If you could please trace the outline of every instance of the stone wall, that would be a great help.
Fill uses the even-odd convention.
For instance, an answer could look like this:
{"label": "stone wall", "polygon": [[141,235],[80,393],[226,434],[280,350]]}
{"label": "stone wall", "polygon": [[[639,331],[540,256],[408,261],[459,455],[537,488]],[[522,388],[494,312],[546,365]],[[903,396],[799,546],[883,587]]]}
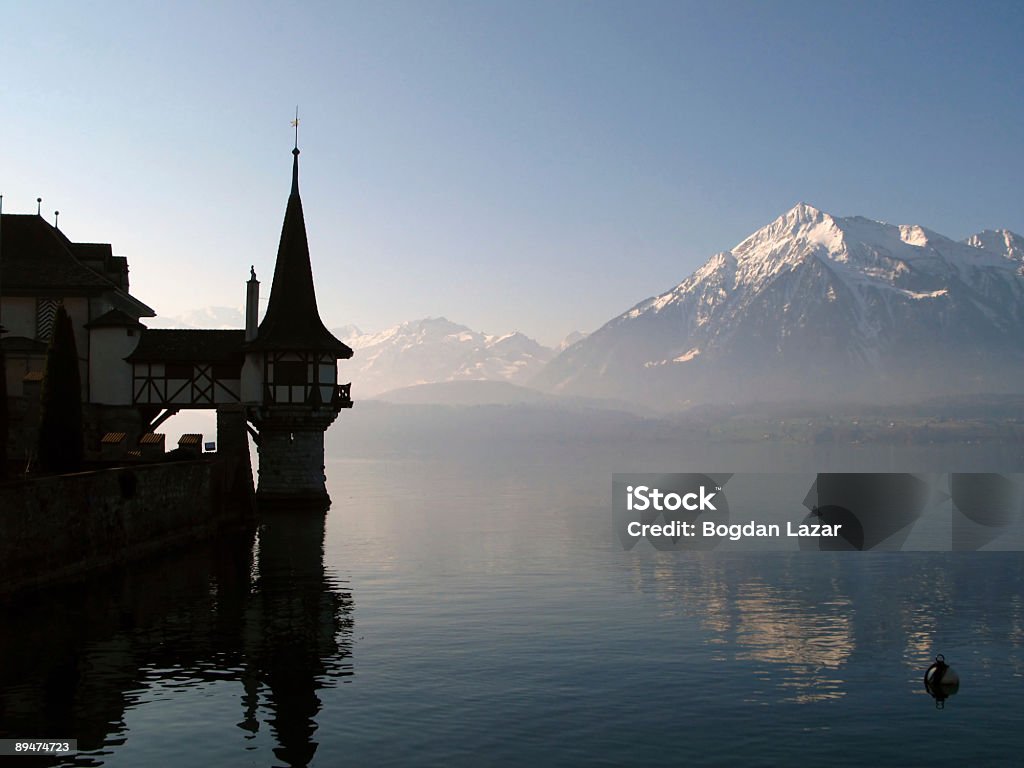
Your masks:
{"label": "stone wall", "polygon": [[326,408],[315,409],[304,406],[278,406],[269,407],[256,418],[260,434],[258,445],[259,460],[257,502],[265,507],[279,502],[291,506],[298,504],[320,506],[329,503],[324,474],[324,432],[337,416],[337,410]]}
{"label": "stone wall", "polygon": [[297,430],[293,432],[281,432],[266,429],[261,432],[259,472],[258,497],[262,500],[274,495],[286,498],[308,496],[326,496],[324,468],[324,433],[318,430]]}
{"label": "stone wall", "polygon": [[137,558],[165,547],[210,535],[219,528],[243,522],[252,510],[225,492],[225,460],[215,459],[132,466],[77,474],[18,480],[0,485],[0,594],[64,579]]}
{"label": "stone wall", "polygon": [[[39,382],[26,383],[26,390],[29,394],[23,397],[8,397],[10,428],[8,442],[8,455],[12,464],[12,472],[19,473],[34,465],[39,421]],[[83,433],[85,456],[87,460],[95,460],[100,458],[100,441],[106,432],[126,432],[129,447],[135,448],[139,437],[147,430],[138,408],[130,406],[109,406],[83,402]]]}

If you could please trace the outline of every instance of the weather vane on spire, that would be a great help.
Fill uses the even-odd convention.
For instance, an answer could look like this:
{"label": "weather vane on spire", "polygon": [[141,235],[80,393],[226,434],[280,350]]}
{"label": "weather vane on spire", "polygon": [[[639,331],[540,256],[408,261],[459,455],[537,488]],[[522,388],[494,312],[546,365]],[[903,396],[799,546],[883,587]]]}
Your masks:
{"label": "weather vane on spire", "polygon": [[298,127],[300,122],[298,112],[298,105],[296,108],[295,118],[291,121],[291,125],[295,130],[295,149],[298,149],[297,145],[298,141]]}

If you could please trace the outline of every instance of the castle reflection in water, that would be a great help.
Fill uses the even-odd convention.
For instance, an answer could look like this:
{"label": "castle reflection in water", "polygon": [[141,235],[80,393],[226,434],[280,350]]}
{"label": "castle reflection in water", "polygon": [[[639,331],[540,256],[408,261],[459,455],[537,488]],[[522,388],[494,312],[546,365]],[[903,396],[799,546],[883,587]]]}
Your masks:
{"label": "castle reflection in water", "polygon": [[[996,702],[1022,673],[1020,648],[1024,645],[1021,562],[1016,552],[954,559],[947,553],[624,553],[601,543],[579,547],[586,531],[541,505],[524,507],[520,483],[501,484],[489,477],[495,514],[450,517],[426,509],[410,527],[407,506],[362,495],[368,509],[335,510],[349,548],[325,553],[325,516],[262,515],[255,529],[13,606],[4,606],[0,640],[0,738],[62,735],[79,739],[74,765],[173,765],[175,748],[183,749],[189,764],[309,766],[344,755],[368,758],[392,752],[393,764],[445,763],[455,749],[475,749],[496,717],[521,729],[500,743],[497,762],[514,763],[523,749],[547,750],[564,728],[588,728],[585,741],[616,749],[614,719],[631,700],[685,718],[751,705],[765,717],[743,721],[753,744],[770,747],[780,727],[802,728],[841,721],[884,726],[929,728],[932,708],[919,680],[935,652],[953,647],[1002,661],[998,675],[986,679],[976,660],[970,691]],[[360,625],[362,675],[353,678],[354,604],[351,590],[334,576],[333,562],[356,575],[366,603]],[[504,524],[501,536],[429,539],[425,525],[454,526],[456,520],[488,528]],[[556,522],[566,536],[536,537],[528,515]],[[995,718],[993,755],[1008,737]],[[666,660],[680,680],[666,686],[661,667]],[[702,749],[728,743],[725,732],[714,732]],[[407,490],[423,487],[411,469],[403,474]],[[610,663],[622,665],[613,675],[592,675]],[[349,680],[359,683],[329,694],[329,689]],[[452,498],[441,484],[436,498]]]}
{"label": "castle reflection in water", "polygon": [[[77,737],[79,753],[73,765],[97,765],[127,740],[129,712],[149,700],[225,684],[238,686],[238,711],[229,715],[233,721],[216,724],[222,734],[236,722],[242,742],[269,730],[274,756],[287,766],[307,766],[316,751],[320,691],[352,675],[353,600],[350,591],[327,575],[323,561],[324,515],[281,513],[262,514],[255,528],[95,580],[4,607],[5,620],[0,632],[0,738],[45,734]],[[180,739],[188,741],[190,734],[181,727]]]}

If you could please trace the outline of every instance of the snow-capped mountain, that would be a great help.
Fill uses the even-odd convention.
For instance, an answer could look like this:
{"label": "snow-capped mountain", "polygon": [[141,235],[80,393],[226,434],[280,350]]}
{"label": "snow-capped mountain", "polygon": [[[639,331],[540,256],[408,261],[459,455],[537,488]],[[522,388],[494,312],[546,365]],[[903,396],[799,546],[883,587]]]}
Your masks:
{"label": "snow-capped mountain", "polygon": [[556,352],[561,352],[576,343],[586,338],[588,334],[580,331],[573,331],[562,340],[556,348]]}
{"label": "snow-capped mountain", "polygon": [[351,348],[353,340],[365,335],[363,331],[356,325],[350,324],[349,325],[341,326],[329,329],[336,338],[348,344]]}
{"label": "snow-capped mountain", "polygon": [[[353,324],[332,328],[331,332],[355,351],[353,359],[340,362],[339,375],[342,381],[354,381],[354,393],[363,398],[371,397],[386,391],[427,383],[480,380],[521,383],[534,376],[556,352],[519,332],[500,335],[484,334],[442,318],[428,318],[422,320],[405,322],[378,333],[366,333]],[[193,310],[181,315],[146,319],[145,324],[151,328],[244,328],[244,316],[240,308],[210,306]],[[579,334],[572,334],[562,344],[562,349]]]}
{"label": "snow-capped mountain", "polygon": [[428,318],[422,320],[406,322],[378,333],[354,334],[342,339],[356,351],[352,359],[340,364],[339,375],[344,381],[353,380],[353,395],[368,397],[390,390],[426,383],[473,380],[520,382],[533,377],[555,352],[519,332],[497,335],[487,335],[442,318]]}
{"label": "snow-capped mountain", "polygon": [[618,397],[673,406],[706,400],[831,399],[904,399],[925,394],[1020,390],[1024,385],[1024,278],[1019,235],[986,231],[959,243],[920,226],[895,226],[860,217],[838,218],[801,203],[727,252],[718,253],[675,288],[639,303],[551,361],[533,383],[553,390],[592,396]]}
{"label": "snow-capped mountain", "polygon": [[966,244],[1000,254],[1014,261],[1024,262],[1024,238],[1008,230],[985,230],[965,239]]}
{"label": "snow-capped mountain", "polygon": [[167,317],[159,316],[145,320],[144,324],[150,328],[241,329],[245,324],[243,308],[238,307],[209,306],[192,310],[181,315]]}

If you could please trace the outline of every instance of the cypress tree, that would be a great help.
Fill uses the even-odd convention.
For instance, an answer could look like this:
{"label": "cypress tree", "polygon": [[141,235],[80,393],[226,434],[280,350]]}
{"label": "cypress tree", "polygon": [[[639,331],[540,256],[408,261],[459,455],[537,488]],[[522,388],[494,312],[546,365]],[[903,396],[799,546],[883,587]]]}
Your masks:
{"label": "cypress tree", "polygon": [[0,336],[0,480],[7,478],[8,460],[7,446],[9,431],[9,417],[6,381],[6,365],[4,352],[2,346],[2,336]]}
{"label": "cypress tree", "polygon": [[38,456],[40,467],[45,471],[61,473],[74,472],[81,468],[83,457],[83,424],[79,364],[72,323],[63,305],[60,305],[55,316],[53,333],[49,344],[41,393]]}

